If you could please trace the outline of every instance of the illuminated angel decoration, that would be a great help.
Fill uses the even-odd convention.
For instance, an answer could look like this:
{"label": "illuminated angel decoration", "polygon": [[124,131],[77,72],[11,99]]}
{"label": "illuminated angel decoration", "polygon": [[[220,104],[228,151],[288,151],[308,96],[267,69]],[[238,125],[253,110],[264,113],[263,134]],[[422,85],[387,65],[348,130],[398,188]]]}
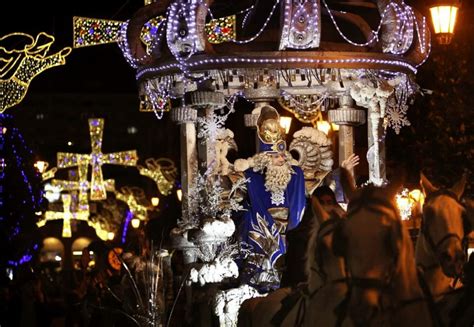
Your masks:
{"label": "illuminated angel decoration", "polygon": [[[43,32],[39,33],[36,39],[27,34],[18,32],[9,34],[0,38],[0,107],[0,113],[11,107],[15,106],[22,101],[25,96],[32,79],[39,74],[47,69],[57,66],[65,64],[65,57],[69,55],[71,51],[70,47],[64,48],[58,52],[48,55],[51,46],[54,41],[54,37]],[[11,46],[13,43],[16,47]]]}
{"label": "illuminated angel decoration", "polygon": [[152,158],[148,158],[145,162],[147,167],[145,167],[138,165],[137,167],[139,170],[140,174],[148,177],[154,180],[157,186],[160,193],[165,196],[170,194],[174,186],[177,173],[177,169],[173,161],[169,159],[165,158],[156,159]]}
{"label": "illuminated angel decoration", "polygon": [[143,190],[137,187],[128,187],[126,186],[121,188],[120,192],[115,191],[116,199],[125,202],[128,206],[130,211],[134,217],[139,219],[143,221],[147,221],[148,215],[147,210],[153,210],[153,207],[148,204],[146,200],[145,194]]}

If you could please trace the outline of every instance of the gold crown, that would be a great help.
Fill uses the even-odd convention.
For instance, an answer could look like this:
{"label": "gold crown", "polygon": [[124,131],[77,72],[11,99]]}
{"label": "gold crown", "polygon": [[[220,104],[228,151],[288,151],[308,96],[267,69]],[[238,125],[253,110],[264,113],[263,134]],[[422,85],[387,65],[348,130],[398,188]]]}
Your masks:
{"label": "gold crown", "polygon": [[261,110],[259,117],[257,121],[257,127],[258,135],[260,139],[263,143],[272,144],[284,139],[285,134],[283,129],[280,124],[279,119],[279,115],[275,108],[268,106],[263,106]]}

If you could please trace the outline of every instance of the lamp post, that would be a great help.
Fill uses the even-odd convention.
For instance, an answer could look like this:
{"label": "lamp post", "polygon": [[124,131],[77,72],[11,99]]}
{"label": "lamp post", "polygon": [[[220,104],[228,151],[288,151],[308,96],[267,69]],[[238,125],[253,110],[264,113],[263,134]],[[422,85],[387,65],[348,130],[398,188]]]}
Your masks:
{"label": "lamp post", "polygon": [[430,7],[430,12],[432,20],[434,31],[439,44],[446,45],[451,43],[452,38],[454,34],[454,30],[460,5],[460,0],[435,0],[433,4]]}

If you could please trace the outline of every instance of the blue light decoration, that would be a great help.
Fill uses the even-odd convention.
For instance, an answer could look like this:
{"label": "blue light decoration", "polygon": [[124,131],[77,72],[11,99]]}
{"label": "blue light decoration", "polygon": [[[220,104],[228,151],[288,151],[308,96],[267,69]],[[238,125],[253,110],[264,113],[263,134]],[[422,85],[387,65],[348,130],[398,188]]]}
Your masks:
{"label": "blue light decoration", "polygon": [[124,227],[123,228],[121,241],[123,245],[126,241],[126,237],[128,229],[130,222],[131,221],[133,217],[133,213],[129,210],[127,210],[127,215],[124,223]]}
{"label": "blue light decoration", "polygon": [[6,114],[0,114],[0,247],[2,251],[0,255],[0,267],[4,265],[17,266],[31,261],[34,251],[38,249],[38,245],[33,243],[36,229],[36,217],[35,212],[40,210],[43,200],[41,188],[41,175],[33,168],[34,158],[33,152],[29,148],[20,132],[14,125],[13,116]]}

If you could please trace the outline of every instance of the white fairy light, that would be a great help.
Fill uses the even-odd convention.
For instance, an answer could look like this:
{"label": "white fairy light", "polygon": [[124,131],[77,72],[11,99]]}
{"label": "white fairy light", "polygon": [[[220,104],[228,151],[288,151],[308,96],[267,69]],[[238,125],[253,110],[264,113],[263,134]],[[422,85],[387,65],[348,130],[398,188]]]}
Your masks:
{"label": "white fairy light", "polygon": [[[334,64],[378,64],[382,65],[393,66],[394,69],[405,68],[416,74],[417,70],[414,66],[407,62],[401,60],[393,59],[360,58],[334,59],[321,59],[296,57],[276,58],[269,58],[229,57],[221,57],[219,58],[210,58],[191,61],[187,64],[188,67],[197,68],[204,65],[223,64],[253,64],[257,65],[266,64],[281,64],[296,63],[329,65]],[[178,63],[171,63],[155,67],[139,68],[136,75],[136,79],[139,80],[143,75],[151,73],[156,73],[180,68]],[[228,69],[234,69],[238,67],[229,66]]]}

